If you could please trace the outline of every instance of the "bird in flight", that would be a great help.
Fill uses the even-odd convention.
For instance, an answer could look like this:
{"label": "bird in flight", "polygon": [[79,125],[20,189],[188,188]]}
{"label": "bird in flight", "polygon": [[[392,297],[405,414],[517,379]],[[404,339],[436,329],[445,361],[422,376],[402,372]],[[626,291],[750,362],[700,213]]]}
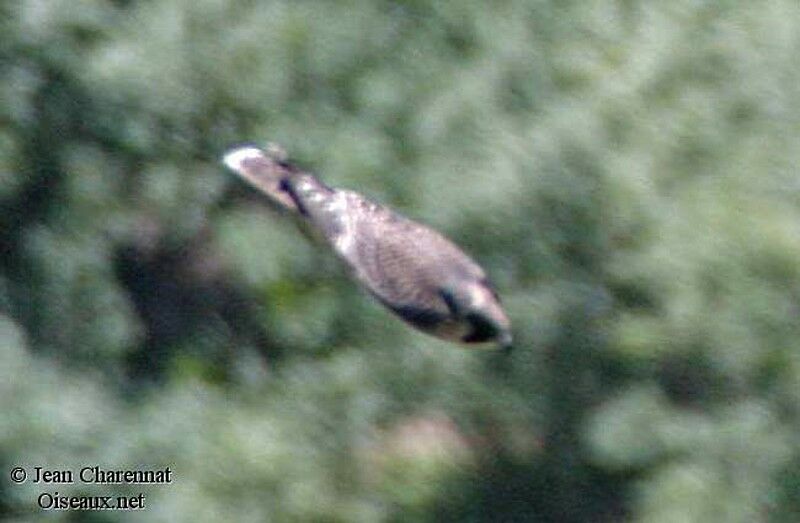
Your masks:
{"label": "bird in flight", "polygon": [[234,148],[223,157],[223,164],[270,198],[273,203],[293,214],[326,242],[350,270],[355,279],[386,307],[411,326],[442,339],[469,344],[495,343],[508,352],[511,348],[512,338],[510,322],[495,291],[482,268],[451,241],[432,229],[409,219],[355,192],[331,187],[287,160],[286,153],[277,145],[268,145],[265,150],[250,146]]}

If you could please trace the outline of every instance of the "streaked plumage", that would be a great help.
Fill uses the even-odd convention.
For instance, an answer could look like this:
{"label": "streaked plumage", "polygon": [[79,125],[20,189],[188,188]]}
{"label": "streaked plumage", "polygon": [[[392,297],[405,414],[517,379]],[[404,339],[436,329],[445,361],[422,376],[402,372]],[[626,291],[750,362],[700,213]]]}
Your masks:
{"label": "streaked plumage", "polygon": [[357,280],[383,304],[412,326],[440,338],[467,343],[496,342],[510,349],[511,338],[510,323],[482,268],[450,241],[438,233],[352,191],[331,188],[312,175],[287,162],[283,151],[273,146],[265,151],[250,146],[232,150],[224,158],[225,165],[266,194],[277,205],[296,215],[327,241],[336,253],[349,267]]}

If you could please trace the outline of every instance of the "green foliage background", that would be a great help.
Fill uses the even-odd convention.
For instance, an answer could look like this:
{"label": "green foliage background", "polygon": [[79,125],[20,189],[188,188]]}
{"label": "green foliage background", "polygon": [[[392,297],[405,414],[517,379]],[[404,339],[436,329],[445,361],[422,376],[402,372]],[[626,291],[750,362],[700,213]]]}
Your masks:
{"label": "green foliage background", "polygon": [[[0,516],[10,521],[36,520],[38,493],[102,495],[145,491],[145,512],[48,513],[52,521],[496,521],[797,522],[800,518],[800,8],[796,1],[424,1],[238,2],[218,0],[6,0],[0,6]],[[229,145],[274,140],[333,185],[355,188],[445,232],[481,261],[495,280],[514,323],[518,349],[506,363],[489,352],[465,350],[408,330],[353,286],[330,255],[314,247],[218,163]],[[86,463],[118,468],[172,467],[175,481],[168,486],[14,485],[7,474],[14,465],[72,468]]]}

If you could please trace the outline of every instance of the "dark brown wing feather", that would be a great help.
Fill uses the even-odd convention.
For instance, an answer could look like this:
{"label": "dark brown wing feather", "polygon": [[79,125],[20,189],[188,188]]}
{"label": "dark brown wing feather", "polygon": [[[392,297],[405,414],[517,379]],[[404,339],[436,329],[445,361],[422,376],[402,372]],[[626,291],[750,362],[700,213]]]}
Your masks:
{"label": "dark brown wing feather", "polygon": [[433,230],[399,215],[388,209],[353,194],[351,198],[361,209],[353,214],[355,218],[349,232],[353,237],[352,247],[341,255],[353,268],[357,279],[385,304],[413,323],[423,328],[425,323],[435,323],[451,316],[452,312],[442,295],[442,290],[466,280],[480,280],[486,277],[481,268],[451,242]]}

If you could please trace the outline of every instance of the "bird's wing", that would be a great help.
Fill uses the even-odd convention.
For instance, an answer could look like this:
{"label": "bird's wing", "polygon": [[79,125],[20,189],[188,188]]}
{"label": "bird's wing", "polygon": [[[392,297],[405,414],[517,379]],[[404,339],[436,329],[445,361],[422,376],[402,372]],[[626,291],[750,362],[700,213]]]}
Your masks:
{"label": "bird's wing", "polygon": [[346,202],[343,222],[345,226],[340,229],[338,235],[330,239],[340,257],[351,267],[357,279],[386,305],[405,316],[414,315],[424,322],[429,315],[431,321],[447,316],[452,312],[442,294],[446,287],[464,280],[479,280],[484,277],[483,270],[451,242],[431,229],[404,217],[355,193],[348,191],[339,191]]}

